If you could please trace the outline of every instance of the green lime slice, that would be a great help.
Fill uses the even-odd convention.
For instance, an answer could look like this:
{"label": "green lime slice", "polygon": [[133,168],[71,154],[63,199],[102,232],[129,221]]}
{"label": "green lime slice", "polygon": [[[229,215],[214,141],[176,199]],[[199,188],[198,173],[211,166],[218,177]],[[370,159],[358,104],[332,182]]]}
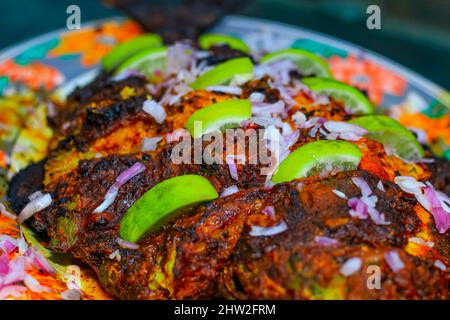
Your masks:
{"label": "green lime slice", "polygon": [[191,134],[195,140],[205,134],[215,131],[220,131],[221,129],[228,128],[239,127],[241,122],[251,118],[251,104],[249,100],[228,100],[223,102],[217,103],[201,109],[193,113],[186,122],[185,127]]}
{"label": "green lime slice", "polygon": [[266,55],[261,58],[261,63],[269,63],[273,62],[277,60],[285,59],[290,60],[295,63],[298,67],[301,73],[306,76],[313,76],[325,78],[332,77],[331,72],[326,61],[317,55],[311,52],[304,50],[291,48],[289,49],[285,49],[270,53]]}
{"label": "green lime slice", "polygon": [[153,231],[157,230],[170,221],[177,218],[184,211],[182,210],[200,203],[213,200],[218,198],[218,194],[210,182],[204,177],[197,175],[184,175],[168,179],[156,185],[148,191],[130,207],[120,222],[120,237],[127,241],[136,242],[147,233]]}
{"label": "green lime slice", "polygon": [[369,116],[365,116],[354,119],[349,122],[359,125],[369,131],[368,137],[380,142],[384,145],[392,148],[396,155],[397,155],[403,159],[411,161],[418,160],[424,157],[424,150],[415,137],[408,129],[404,127],[398,122],[396,120],[386,116],[378,115],[373,115]]}
{"label": "green lime slice", "polygon": [[301,80],[314,92],[318,94],[323,95],[330,96],[337,100],[342,101],[348,109],[349,108],[355,114],[370,114],[374,112],[374,108],[371,102],[367,99],[365,95],[357,89],[351,86],[333,79],[313,78],[305,78]]}
{"label": "green lime slice", "polygon": [[278,183],[287,182],[298,178],[302,178],[314,175],[320,175],[324,170],[335,173],[342,171],[353,170],[357,169],[362,156],[362,153],[359,148],[349,142],[337,140],[333,141],[324,140],[309,143],[300,147],[291,153],[279,166],[272,178],[273,182]]}
{"label": "green lime slice", "polygon": [[116,73],[117,74],[127,69],[137,70],[146,76],[150,80],[155,79],[155,71],[165,72],[167,64],[166,63],[167,51],[167,47],[160,47],[156,48],[153,48],[142,51],[135,55],[131,57],[124,62],[117,68]]}
{"label": "green lime slice", "polygon": [[102,62],[102,66],[106,71],[110,71],[123,62],[128,58],[133,55],[143,50],[155,47],[158,47],[162,45],[162,41],[160,35],[150,33],[138,36],[126,42],[119,44],[112,49],[108,54],[103,57]]}
{"label": "green lime slice", "polygon": [[253,64],[248,57],[242,57],[229,60],[216,66],[212,69],[206,72],[199,77],[190,85],[194,90],[203,89],[209,86],[224,84],[230,81],[235,77],[239,78],[239,82],[245,82],[249,80],[253,77]]}
{"label": "green lime slice", "polygon": [[206,50],[210,48],[210,47],[214,45],[227,44],[230,48],[246,53],[248,53],[250,50],[246,43],[240,39],[228,35],[220,34],[205,34],[200,36],[198,40],[199,42],[200,48]]}

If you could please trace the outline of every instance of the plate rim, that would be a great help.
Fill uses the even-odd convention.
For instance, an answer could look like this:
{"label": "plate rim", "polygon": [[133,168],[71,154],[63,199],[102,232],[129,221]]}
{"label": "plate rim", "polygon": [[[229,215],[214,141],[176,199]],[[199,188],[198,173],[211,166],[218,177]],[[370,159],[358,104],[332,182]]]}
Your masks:
{"label": "plate rim", "polygon": [[[243,24],[247,25],[253,23],[270,25],[272,27],[294,34],[301,32],[316,38],[325,43],[328,42],[331,46],[340,47],[349,52],[353,52],[359,50],[369,55],[370,59],[392,71],[405,77],[409,83],[415,82],[417,86],[427,92],[435,99],[441,101],[441,96],[448,91],[443,87],[410,68],[403,65],[399,62],[385,56],[381,53],[371,50],[347,40],[318,31],[300,26],[265,18],[254,17],[242,15],[226,15],[220,19],[216,25],[208,30],[212,30],[221,25],[231,24],[236,25]],[[0,50],[0,63],[17,55],[25,49],[43,42],[54,37],[73,30],[67,30],[67,28],[60,28],[55,30],[11,44]],[[110,21],[116,21],[120,22],[130,18],[120,15],[98,19],[90,20],[81,25],[84,27],[90,27]]]}

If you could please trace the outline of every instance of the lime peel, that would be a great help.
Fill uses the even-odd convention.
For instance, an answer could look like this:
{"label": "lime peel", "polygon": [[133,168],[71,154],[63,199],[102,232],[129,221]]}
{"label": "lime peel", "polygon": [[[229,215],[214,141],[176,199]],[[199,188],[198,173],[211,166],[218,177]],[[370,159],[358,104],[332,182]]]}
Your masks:
{"label": "lime peel", "polygon": [[240,39],[229,35],[221,34],[204,34],[199,37],[199,45],[201,49],[206,50],[210,48],[210,47],[214,45],[227,44],[230,48],[241,51],[241,52],[248,53],[250,50],[246,43]]}
{"label": "lime peel", "polygon": [[242,100],[229,100],[211,105],[195,112],[191,115],[185,125],[185,127],[195,139],[200,137],[205,134],[222,129],[224,127],[230,128],[234,126],[238,126],[241,122],[251,118],[251,105],[250,101],[241,99]]}
{"label": "lime peel", "polygon": [[287,182],[298,178],[302,178],[317,174],[321,174],[324,170],[336,173],[340,171],[351,170],[356,170],[363,155],[360,149],[353,144],[345,141],[333,141],[323,140],[309,143],[302,146],[291,153],[279,166],[272,179],[273,182],[278,183]]}
{"label": "lime peel", "polygon": [[106,71],[110,71],[122,63],[131,56],[141,51],[149,48],[158,47],[162,45],[162,41],[160,36],[156,34],[148,33],[134,38],[130,40],[117,45],[106,55],[102,58],[102,66]]}
{"label": "lime peel", "polygon": [[354,114],[370,114],[374,112],[374,108],[372,103],[368,100],[364,94],[357,89],[349,85],[339,81],[333,79],[313,78],[303,78],[302,81],[304,83],[314,92],[318,94],[323,95],[330,96],[339,101],[343,101],[346,107],[350,109]]}
{"label": "lime peel", "polygon": [[285,59],[294,62],[297,66],[302,74],[311,76],[312,75],[319,77],[325,78],[332,77],[332,75],[328,65],[326,61],[317,55],[311,52],[301,49],[291,48],[289,49],[285,49],[273,52],[266,55],[261,58],[261,63],[271,63],[277,60]]}
{"label": "lime peel", "polygon": [[120,223],[120,237],[126,241],[132,242],[136,242],[140,239],[147,233],[151,231],[156,231],[168,222],[175,219],[188,207],[204,202],[213,200],[219,197],[217,192],[210,182],[204,177],[197,175],[184,175],[168,179],[156,185],[148,191],[130,207]]}
{"label": "lime peel", "polygon": [[239,78],[239,82],[245,82],[249,80],[253,77],[253,64],[249,57],[242,57],[229,60],[220,64],[216,66],[212,69],[199,76],[190,86],[195,90],[202,89],[212,86],[223,84],[229,82],[234,78]]}

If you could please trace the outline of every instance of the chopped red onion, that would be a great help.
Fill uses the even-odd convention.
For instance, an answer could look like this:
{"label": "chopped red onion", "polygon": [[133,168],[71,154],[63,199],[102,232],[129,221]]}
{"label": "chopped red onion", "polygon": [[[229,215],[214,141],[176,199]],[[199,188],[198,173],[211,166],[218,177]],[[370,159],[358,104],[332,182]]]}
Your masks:
{"label": "chopped red onion", "polygon": [[421,238],[415,237],[411,237],[407,240],[410,242],[415,243],[420,245],[425,246],[432,248],[434,246],[434,242],[430,241],[426,241]]}
{"label": "chopped red onion", "polygon": [[372,191],[370,187],[366,181],[363,178],[359,177],[352,177],[351,179],[354,184],[360,189],[363,196],[368,196],[372,194]]}
{"label": "chopped red onion", "polygon": [[443,271],[447,271],[447,267],[446,266],[443,262],[439,260],[435,260],[434,265],[434,266]]}
{"label": "chopped red onion", "polygon": [[136,162],[130,167],[124,171],[116,178],[116,182],[118,182],[121,186],[132,178],[145,170],[145,166],[141,163],[140,162]]}
{"label": "chopped red onion", "polygon": [[7,254],[11,253],[13,251],[18,247],[17,240],[7,235],[0,235],[0,250],[1,250]]}
{"label": "chopped red onion", "polygon": [[346,277],[347,277],[357,272],[361,269],[362,265],[362,261],[360,258],[356,257],[355,257],[348,260],[342,265],[340,269],[340,273]]}
{"label": "chopped red onion", "polygon": [[349,198],[345,195],[346,194],[338,190],[334,189],[333,188],[332,192],[339,197],[344,199],[348,199]]}
{"label": "chopped red onion", "polygon": [[74,289],[70,289],[61,293],[61,296],[63,300],[80,300],[81,298],[81,294],[79,290]]}
{"label": "chopped red onion", "polygon": [[281,127],[284,125],[283,124],[282,120],[278,118],[275,118],[268,116],[264,117],[253,117],[248,120],[244,121],[243,125],[244,126],[245,126],[244,123],[248,122],[249,123],[253,122],[254,123],[263,127],[267,128],[271,126],[277,127]]}
{"label": "chopped red onion", "polygon": [[183,83],[178,83],[174,85],[173,85],[166,90],[164,94],[159,103],[161,105],[173,105],[177,103],[183,96],[193,90],[187,84]]}
{"label": "chopped red onion", "polygon": [[386,253],[385,252],[384,257],[387,263],[393,272],[397,272],[405,267],[405,266],[401,259],[399,255],[396,251],[390,251]]}
{"label": "chopped red onion", "polygon": [[379,211],[373,207],[369,207],[368,206],[367,211],[371,219],[375,224],[380,225],[388,225],[392,222],[389,221],[386,221],[385,214],[383,213],[379,213]]}
{"label": "chopped red onion", "polygon": [[444,210],[448,213],[450,213],[450,198],[442,192],[437,190],[435,190],[437,194],[438,200],[439,198],[440,203]]}
{"label": "chopped red onion", "polygon": [[329,246],[336,245],[340,242],[339,241],[333,238],[331,238],[324,236],[315,236],[314,241],[320,245],[325,246]]}
{"label": "chopped red onion", "polygon": [[9,260],[7,254],[2,254],[0,257],[0,288],[2,283],[2,279],[1,277],[7,274],[9,270]]}
{"label": "chopped red onion", "polygon": [[115,259],[120,262],[121,261],[121,257],[120,252],[119,250],[117,250],[113,251],[109,256],[109,259],[113,260]]}
{"label": "chopped red onion", "polygon": [[379,180],[377,184],[377,189],[378,189],[383,192],[385,192],[385,189],[383,184],[381,180]]}
{"label": "chopped red onion", "polygon": [[54,274],[56,271],[53,267],[47,260],[44,256],[37,251],[32,249],[33,248],[28,248],[30,249],[26,252],[25,256],[29,258],[32,264],[33,265],[37,268],[49,274]]}
{"label": "chopped red onion", "polygon": [[302,112],[298,111],[292,115],[292,119],[298,128],[302,128],[306,122],[307,120],[306,116]]}
{"label": "chopped red onion", "polygon": [[8,272],[3,278],[3,285],[7,285],[14,284],[18,282],[23,281],[27,274],[25,270],[25,261],[26,261],[25,257],[21,256],[17,256],[17,257],[9,262],[8,267],[9,268]]}
{"label": "chopped red onion", "polygon": [[258,92],[254,92],[250,94],[249,99],[251,102],[252,103],[262,103],[265,99],[265,95],[262,93]]}
{"label": "chopped red onion", "polygon": [[139,245],[136,243],[129,242],[124,240],[120,238],[117,238],[117,242],[121,248],[136,250],[139,249]]}
{"label": "chopped red onion", "polygon": [[156,150],[158,144],[162,139],[162,137],[154,137],[150,138],[144,137],[142,144],[141,151],[144,152],[152,151]]}
{"label": "chopped red onion", "polygon": [[8,297],[19,298],[27,291],[26,287],[19,285],[10,285],[8,286],[3,286],[0,290],[0,300],[4,300],[8,298]]}
{"label": "chopped red onion", "polygon": [[25,239],[22,237],[21,237],[17,239],[17,245],[19,250],[19,254],[22,255],[26,254],[29,248],[27,243]]}
{"label": "chopped red onion", "polygon": [[425,187],[425,183],[419,182],[414,178],[409,176],[397,176],[394,178],[394,182],[400,187],[400,189],[407,193],[412,193],[410,194],[418,195],[422,194],[421,188]]}
{"label": "chopped red onion", "polygon": [[117,196],[120,187],[124,184],[129,180],[140,173],[145,170],[145,166],[139,162],[137,162],[129,168],[124,171],[117,177],[115,182],[110,188],[105,195],[104,200],[93,212],[96,213],[100,213],[107,209],[114,201]]}
{"label": "chopped red onion", "polygon": [[173,74],[177,75],[182,71],[186,71],[190,67],[193,62],[195,62],[194,51],[192,47],[185,43],[180,42],[176,42],[175,44],[168,47],[167,58],[167,74]]}
{"label": "chopped red onion", "polygon": [[219,92],[227,94],[236,95],[240,95],[242,94],[242,90],[240,87],[234,86],[222,86],[218,85],[216,86],[210,86],[205,89],[208,91]]}
{"label": "chopped red onion", "polygon": [[229,168],[229,171],[231,176],[234,180],[238,181],[238,172],[237,167],[235,163],[234,156],[232,155],[227,155],[226,158],[226,162]]}
{"label": "chopped red onion", "polygon": [[47,287],[41,285],[38,280],[37,280],[33,277],[30,275],[26,275],[26,276],[23,281],[26,287],[28,287],[32,292],[36,293],[51,292],[51,289]]}
{"label": "chopped red onion", "polygon": [[443,205],[442,205],[437,193],[433,186],[429,186],[424,189],[424,195],[427,199],[430,204],[431,208],[430,213],[433,215],[436,227],[439,233],[444,234],[450,227],[450,213],[446,212]]}
{"label": "chopped red onion", "polygon": [[368,216],[368,209],[366,204],[360,199],[356,197],[351,197],[347,202],[348,206],[352,208],[349,211],[350,216],[355,217],[361,219],[366,219]]}
{"label": "chopped red onion", "polygon": [[319,95],[317,97],[316,95],[315,101],[314,99],[313,105],[326,105],[330,103],[330,101],[328,97],[327,96]]}
{"label": "chopped red onion", "polygon": [[232,186],[225,188],[222,192],[220,196],[221,197],[225,197],[235,193],[239,192],[239,188],[235,185],[232,185]]}
{"label": "chopped red onion", "polygon": [[154,118],[156,122],[160,124],[163,123],[166,118],[166,113],[162,105],[153,100],[145,100],[143,106],[143,110]]}
{"label": "chopped red onion", "polygon": [[269,206],[265,207],[262,211],[263,213],[271,218],[274,218],[275,216],[275,211],[274,206]]}
{"label": "chopped red onion", "polygon": [[51,194],[47,193],[29,202],[22,210],[17,218],[18,223],[22,223],[36,213],[44,209],[50,205],[52,201]]}
{"label": "chopped red onion", "polygon": [[17,216],[7,210],[4,204],[0,202],[0,214],[10,219],[16,220]]}
{"label": "chopped red onion", "polygon": [[321,117],[313,117],[309,119],[300,126],[300,128],[307,129],[311,128],[316,126],[320,128],[326,121],[326,119]]}
{"label": "chopped red onion", "polygon": [[253,103],[252,106],[252,114],[257,115],[265,115],[267,116],[273,114],[281,114],[285,112],[285,103],[281,100],[278,101],[274,103],[262,103],[264,102],[257,103]]}
{"label": "chopped red onion", "polygon": [[255,78],[260,78],[265,75],[269,75],[275,82],[286,85],[290,82],[290,72],[298,69],[297,65],[290,60],[284,59],[279,59],[270,63],[262,64],[255,66],[254,71]]}
{"label": "chopped red onion", "polygon": [[325,129],[330,133],[326,135],[328,140],[334,140],[338,138],[349,141],[357,141],[361,139],[361,137],[368,133],[367,130],[356,125],[344,122],[338,121],[326,121],[324,124]]}
{"label": "chopped red onion", "polygon": [[268,227],[252,226],[249,234],[254,237],[267,236],[271,236],[279,234],[287,230],[288,229],[287,224],[283,221],[280,222],[280,223],[274,226]]}
{"label": "chopped red onion", "polygon": [[297,92],[293,93],[289,90],[285,88],[286,87],[279,85],[281,86],[275,86],[275,89],[277,89],[279,93],[281,98],[282,98],[289,108],[289,109],[294,106],[297,105],[297,101],[294,98],[295,94],[299,93]]}

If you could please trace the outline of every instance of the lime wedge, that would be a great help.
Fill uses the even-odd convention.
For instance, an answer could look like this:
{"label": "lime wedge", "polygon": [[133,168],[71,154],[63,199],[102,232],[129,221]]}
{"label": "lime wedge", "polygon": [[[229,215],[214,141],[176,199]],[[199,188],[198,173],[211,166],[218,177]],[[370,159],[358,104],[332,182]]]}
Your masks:
{"label": "lime wedge", "polygon": [[385,146],[388,146],[392,148],[396,155],[403,159],[411,161],[418,160],[424,157],[424,150],[415,137],[408,129],[404,127],[398,122],[396,120],[386,116],[378,115],[374,115],[370,116],[365,116],[354,119],[349,122],[359,125],[369,131],[368,137],[380,142]]}
{"label": "lime wedge", "polygon": [[345,107],[349,108],[354,114],[369,114],[374,112],[374,108],[371,102],[367,99],[365,95],[357,89],[351,86],[333,79],[311,78],[305,78],[301,80],[314,92],[321,95],[331,96],[335,99],[344,103]]}
{"label": "lime wedge", "polygon": [[325,78],[332,77],[331,72],[326,61],[317,55],[311,52],[304,50],[291,48],[289,49],[285,49],[270,53],[266,55],[261,58],[261,63],[269,63],[273,62],[277,60],[285,59],[290,60],[298,66],[299,70],[303,75],[308,76],[313,76]]}
{"label": "lime wedge", "polygon": [[319,175],[325,171],[335,173],[342,171],[353,170],[357,169],[362,156],[362,153],[359,148],[349,142],[337,140],[333,141],[324,140],[309,143],[302,146],[290,154],[279,166],[272,178],[273,182],[278,183],[287,182],[298,178],[302,178],[314,175]]}
{"label": "lime wedge", "polygon": [[217,103],[199,110],[195,112],[190,116],[185,125],[185,128],[190,132],[194,139],[198,138],[205,134],[215,131],[218,131],[224,128],[238,127],[242,121],[246,120],[251,118],[251,104],[249,100],[230,100],[218,103]]}
{"label": "lime wedge", "polygon": [[162,45],[162,41],[160,35],[150,33],[138,36],[126,42],[119,44],[112,49],[108,54],[103,57],[102,62],[102,66],[106,71],[110,71],[123,62],[128,58],[133,55],[143,50],[155,47],[158,47]]}
{"label": "lime wedge", "polygon": [[191,85],[194,90],[203,89],[209,86],[224,84],[230,81],[235,77],[239,78],[240,82],[245,82],[249,80],[253,77],[253,64],[248,57],[242,57],[229,60],[216,66],[212,69],[206,72],[196,79]]}
{"label": "lime wedge", "polygon": [[121,64],[116,70],[116,74],[128,69],[136,70],[140,72],[146,76],[149,80],[153,80],[156,77],[154,73],[158,71],[163,73],[166,69],[167,48],[163,47],[159,47],[157,48],[153,48],[142,51],[131,57]]}
{"label": "lime wedge", "polygon": [[206,50],[210,48],[210,47],[214,45],[227,44],[230,48],[246,53],[250,51],[248,47],[245,42],[240,39],[228,35],[220,34],[205,34],[200,36],[198,40],[199,42],[200,48]]}
{"label": "lime wedge", "polygon": [[218,194],[210,182],[204,177],[197,175],[184,175],[168,179],[156,185],[148,191],[130,207],[120,222],[120,237],[127,241],[136,242],[148,232],[155,231],[170,221],[177,218],[183,212],[182,209],[193,206],[202,202],[210,201],[218,198]]}

